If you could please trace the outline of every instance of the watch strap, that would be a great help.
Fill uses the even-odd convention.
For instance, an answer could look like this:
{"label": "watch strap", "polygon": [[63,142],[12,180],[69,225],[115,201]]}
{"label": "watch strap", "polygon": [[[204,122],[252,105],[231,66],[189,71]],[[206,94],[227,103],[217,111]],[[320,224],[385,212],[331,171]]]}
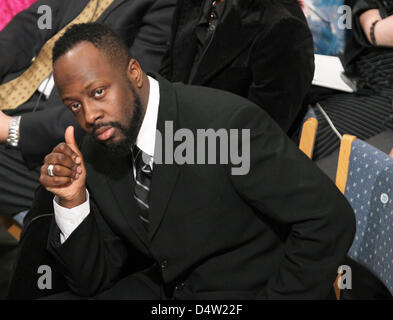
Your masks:
{"label": "watch strap", "polygon": [[7,144],[12,147],[18,147],[19,143],[19,128],[20,124],[21,116],[14,116],[16,117],[12,117],[9,124],[9,131],[8,133]]}

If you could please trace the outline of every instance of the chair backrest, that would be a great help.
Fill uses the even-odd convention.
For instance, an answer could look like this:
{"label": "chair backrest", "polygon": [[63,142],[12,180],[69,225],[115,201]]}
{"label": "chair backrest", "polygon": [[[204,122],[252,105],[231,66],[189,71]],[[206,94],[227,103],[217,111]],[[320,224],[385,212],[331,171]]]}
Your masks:
{"label": "chair backrest", "polygon": [[15,221],[13,219],[11,216],[0,216],[0,225],[1,225],[18,241],[19,241],[22,229],[20,225]]}
{"label": "chair backrest", "polygon": [[356,232],[354,241],[348,255],[352,258],[366,267],[376,275],[393,294],[393,168],[393,159],[383,152],[361,140],[349,135],[344,135],[341,142],[336,181],[337,186],[346,197],[354,210],[356,217]]}
{"label": "chair backrest", "polygon": [[315,113],[311,107],[309,107],[304,119],[301,132],[299,145],[299,149],[305,153],[310,159],[312,159],[317,131],[318,125],[318,121]]}

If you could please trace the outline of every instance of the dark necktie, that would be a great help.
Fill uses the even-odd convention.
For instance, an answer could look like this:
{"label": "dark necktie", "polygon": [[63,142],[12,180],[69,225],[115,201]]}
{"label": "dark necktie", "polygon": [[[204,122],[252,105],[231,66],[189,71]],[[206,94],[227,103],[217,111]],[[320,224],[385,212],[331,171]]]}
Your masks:
{"label": "dark necktie", "polygon": [[134,197],[138,204],[141,210],[139,217],[147,231],[150,222],[148,213],[149,207],[148,196],[149,196],[151,181],[152,174],[152,170],[149,164],[147,164],[142,160],[149,158],[135,145],[132,150],[133,158],[134,165],[136,173],[134,195]]}

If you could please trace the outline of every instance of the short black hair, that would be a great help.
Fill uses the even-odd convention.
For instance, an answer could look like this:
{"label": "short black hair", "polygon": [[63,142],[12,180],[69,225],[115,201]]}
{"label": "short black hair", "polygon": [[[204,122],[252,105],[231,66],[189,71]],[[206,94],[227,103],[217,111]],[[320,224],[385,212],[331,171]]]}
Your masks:
{"label": "short black hair", "polygon": [[84,23],[82,24],[75,24],[68,28],[65,32],[56,42],[53,48],[52,61],[54,64],[58,58],[65,54],[78,44],[84,41],[90,42],[92,44],[98,49],[103,51],[103,52],[109,59],[112,62],[127,64],[132,57],[125,43],[112,29],[105,25],[100,23]]}

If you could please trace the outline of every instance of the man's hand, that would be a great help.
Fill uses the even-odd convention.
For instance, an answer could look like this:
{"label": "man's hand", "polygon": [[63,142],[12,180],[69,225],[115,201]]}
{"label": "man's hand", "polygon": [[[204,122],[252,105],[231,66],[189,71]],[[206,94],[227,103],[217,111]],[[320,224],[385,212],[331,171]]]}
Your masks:
{"label": "man's hand", "polygon": [[7,141],[9,128],[9,123],[11,119],[11,117],[6,115],[5,113],[0,110],[0,143],[4,143]]}
{"label": "man's hand", "polygon": [[[82,155],[76,143],[74,135],[74,128],[71,126],[65,130],[65,143],[61,143],[53,149],[52,153],[46,156],[41,171],[40,182],[47,190],[58,196],[60,205],[67,208],[72,208],[78,206],[86,201],[86,171]],[[48,166],[53,164],[53,177],[48,175]]]}
{"label": "man's hand", "polygon": [[393,148],[392,148],[389,155],[391,155],[389,156],[393,158]]}

